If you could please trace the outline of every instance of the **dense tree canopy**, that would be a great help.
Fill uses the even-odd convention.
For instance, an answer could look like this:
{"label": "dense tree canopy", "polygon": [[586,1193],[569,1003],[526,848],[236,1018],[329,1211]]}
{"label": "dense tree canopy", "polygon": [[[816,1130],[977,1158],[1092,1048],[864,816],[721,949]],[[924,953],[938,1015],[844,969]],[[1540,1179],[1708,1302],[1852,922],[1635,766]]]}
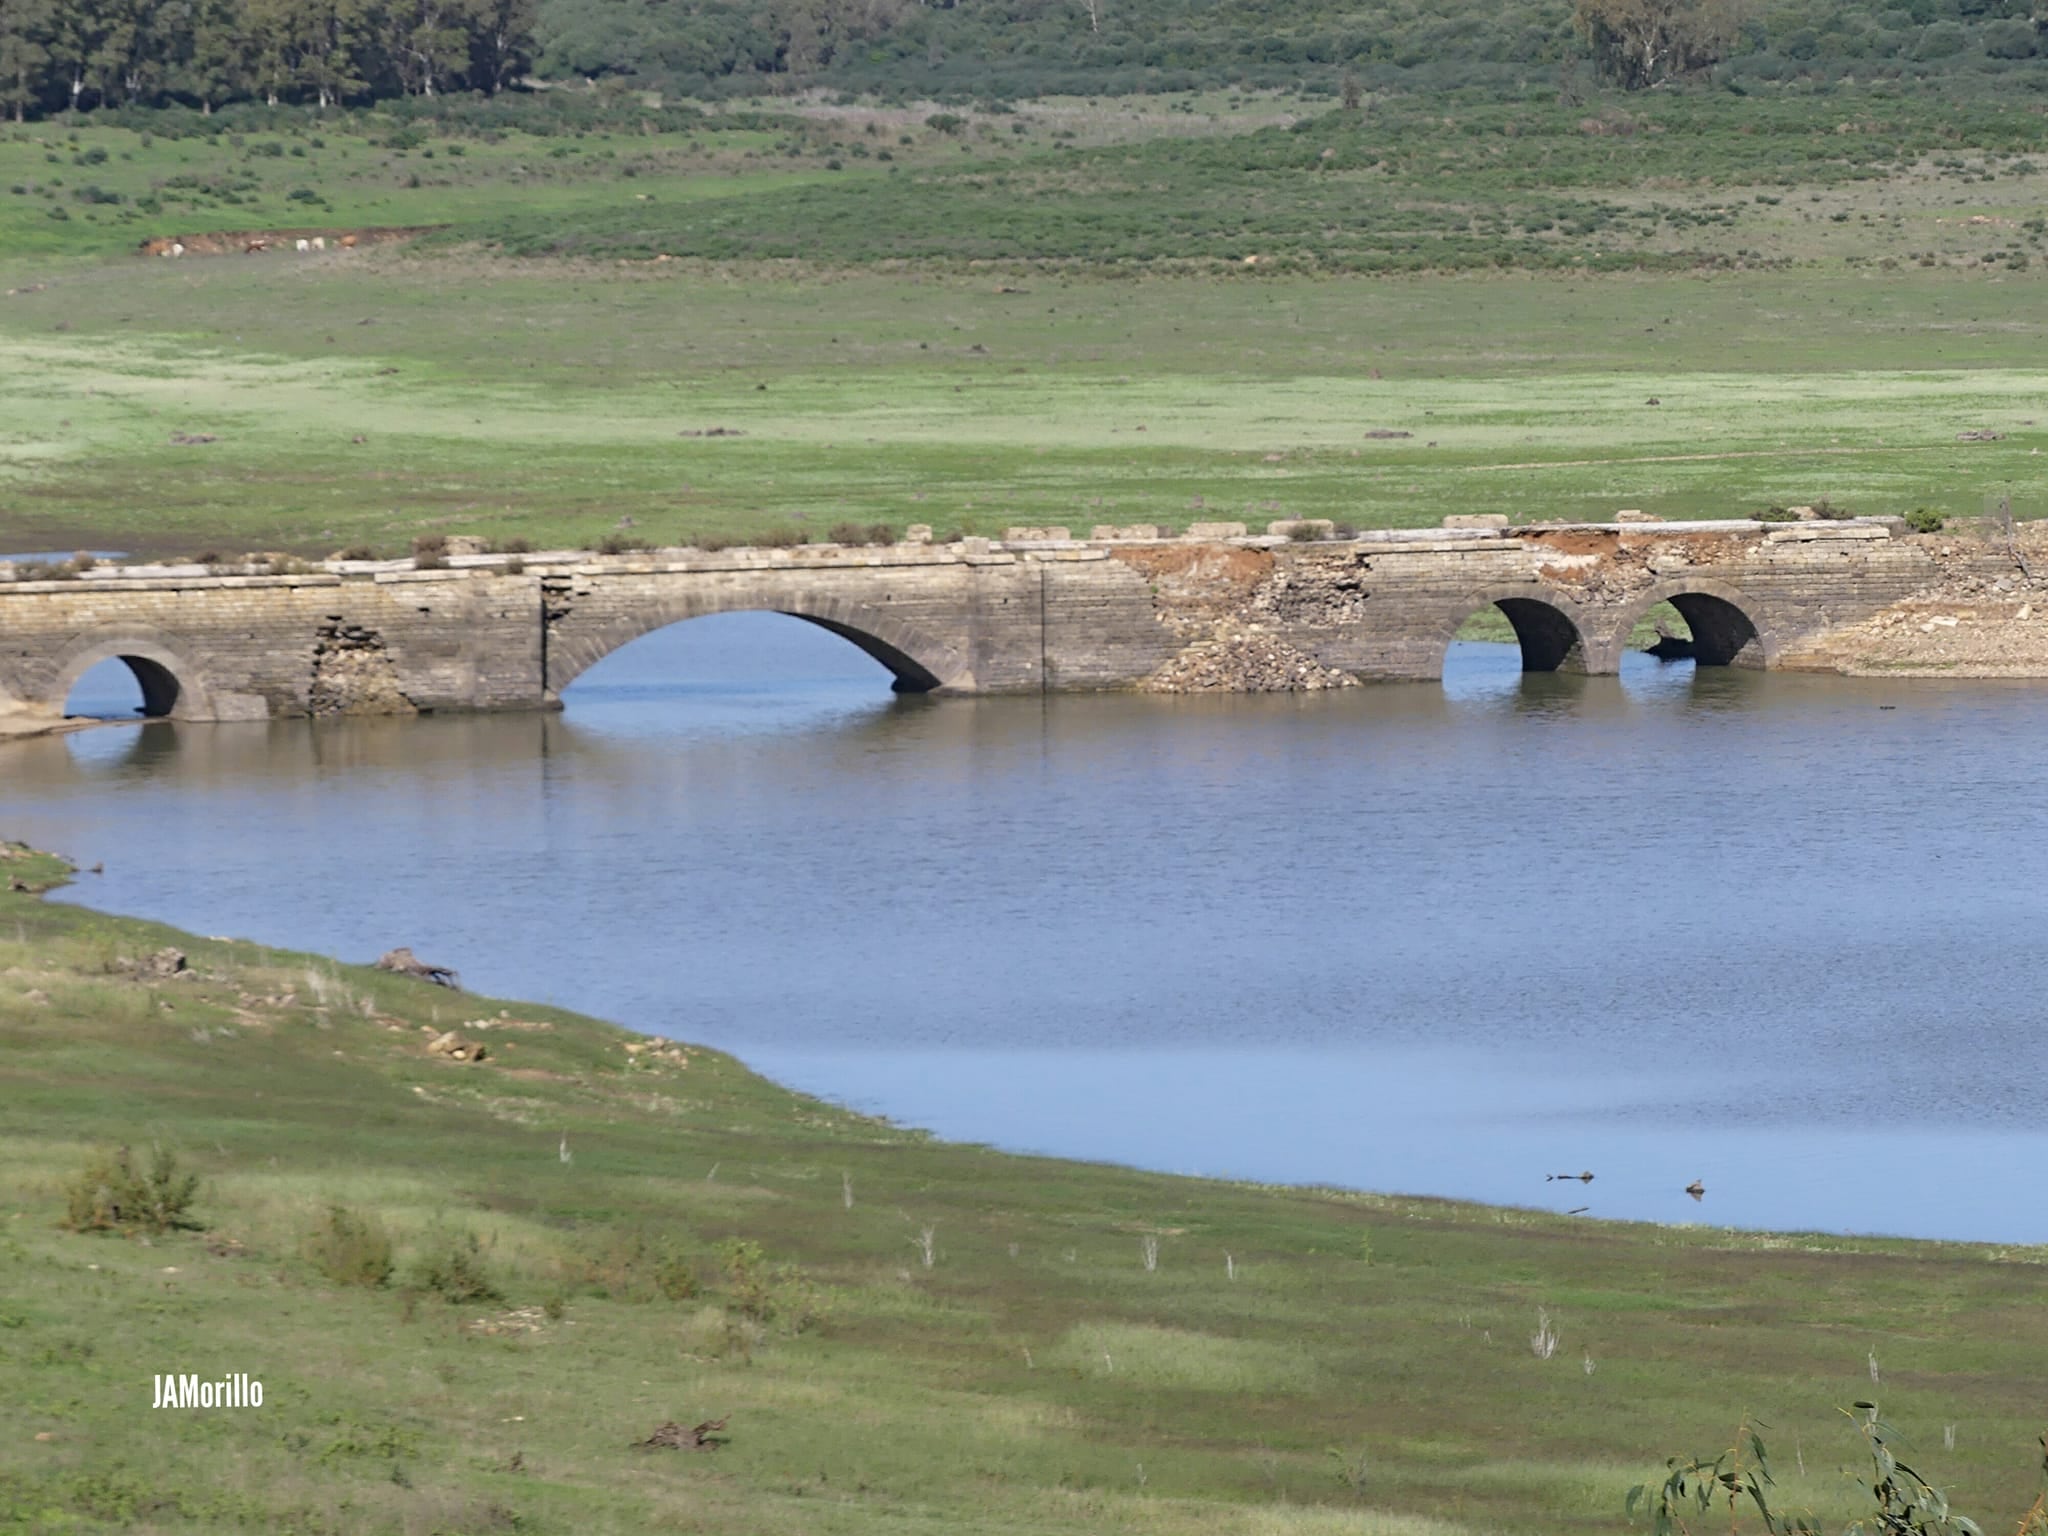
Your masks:
{"label": "dense tree canopy", "polygon": [[1638,89],[1719,63],[1740,36],[1742,13],[1735,0],[1579,0],[1573,18],[1603,71],[1625,88]]}
{"label": "dense tree canopy", "polygon": [[898,97],[1009,99],[1060,93],[1107,95],[1234,86],[1336,88],[1348,76],[1372,89],[1524,86],[1570,75],[1579,60],[1629,89],[1712,72],[1728,82],[1886,78],[2009,79],[2048,89],[2048,0],[1362,0],[0,0],[0,108],[15,116],[98,106],[179,103],[204,108],[232,99],[313,104],[500,90],[531,72],[550,79],[609,78],[691,94],[741,94],[819,86]]}
{"label": "dense tree canopy", "polygon": [[324,106],[351,99],[408,94],[431,96],[460,88],[494,93],[529,67],[535,22],[534,0],[0,0],[0,106],[19,121],[28,112],[101,106],[183,103],[208,109],[227,100],[304,101]]}

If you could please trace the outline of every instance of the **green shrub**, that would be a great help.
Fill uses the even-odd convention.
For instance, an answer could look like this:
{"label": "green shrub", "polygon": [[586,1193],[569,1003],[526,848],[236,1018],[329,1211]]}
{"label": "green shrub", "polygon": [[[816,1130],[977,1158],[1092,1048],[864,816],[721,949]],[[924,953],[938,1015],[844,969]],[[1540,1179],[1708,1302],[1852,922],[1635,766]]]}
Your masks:
{"label": "green shrub", "polygon": [[332,1205],[306,1240],[304,1254],[334,1284],[378,1288],[388,1283],[394,1268],[392,1243],[381,1223],[373,1216],[358,1213],[341,1204]]}
{"label": "green shrub", "polygon": [[1945,516],[1937,510],[1921,506],[1906,513],[1904,520],[1911,531],[1924,534],[1941,532],[1945,526]]}
{"label": "green shrub", "polygon": [[197,1176],[180,1171],[175,1153],[160,1144],[153,1147],[147,1169],[138,1168],[127,1145],[91,1155],[75,1179],[66,1187],[67,1215],[64,1226],[79,1232],[139,1230],[154,1234],[199,1226],[189,1212],[199,1186]]}
{"label": "green shrub", "polygon": [[442,1232],[431,1238],[426,1249],[417,1257],[410,1279],[414,1289],[437,1295],[453,1305],[503,1301],[503,1293],[489,1275],[480,1242],[472,1231]]}
{"label": "green shrub", "polygon": [[645,1302],[662,1299],[674,1302],[695,1298],[701,1286],[682,1239],[674,1236],[652,1236],[638,1229],[612,1227],[568,1262],[568,1280],[612,1300]]}
{"label": "green shrub", "polygon": [[816,1292],[796,1266],[787,1264],[770,1265],[760,1244],[735,1237],[721,1245],[719,1252],[725,1271],[728,1311],[734,1316],[762,1326],[774,1321],[792,1334],[802,1333],[822,1320],[823,1309]]}
{"label": "green shrub", "polygon": [[1755,520],[1765,522],[1789,522],[1795,520],[1795,515],[1786,507],[1774,504],[1754,514]]}

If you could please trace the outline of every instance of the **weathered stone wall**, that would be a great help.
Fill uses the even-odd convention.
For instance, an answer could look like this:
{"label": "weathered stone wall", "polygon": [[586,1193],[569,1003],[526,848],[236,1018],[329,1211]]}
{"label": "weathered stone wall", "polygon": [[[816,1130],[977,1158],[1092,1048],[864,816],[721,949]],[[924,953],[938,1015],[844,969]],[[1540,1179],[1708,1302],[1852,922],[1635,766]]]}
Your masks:
{"label": "weathered stone wall", "polygon": [[[402,572],[349,581],[332,575],[42,582],[0,586],[0,691],[25,712],[59,712],[73,682],[94,664],[118,655],[160,670],[176,680],[176,701],[164,712],[190,719],[260,719],[311,713],[529,707],[542,703],[537,579],[491,573]],[[336,664],[336,640],[343,635],[349,649],[383,660]]]}
{"label": "weathered stone wall", "polygon": [[1709,659],[1758,666],[1783,664],[1835,626],[1861,621],[1927,585],[1937,571],[1921,541],[1896,538],[1885,524],[1630,526],[1518,531],[1514,537],[1475,529],[1278,545],[1268,550],[1119,549],[1116,556],[1157,573],[1153,590],[1162,623],[1187,639],[1259,636],[1272,648],[1367,681],[1439,677],[1446,648],[1468,616],[1495,603],[1509,614],[1532,666],[1612,674],[1639,618],[1661,601],[1674,600],[1697,633],[1729,625],[1729,654]]}
{"label": "weathered stone wall", "polygon": [[1348,540],[1264,538],[965,541],[949,545],[661,553],[623,557],[532,555],[515,567],[486,557],[431,571],[339,565],[301,575],[219,576],[198,569],[95,571],[74,581],[0,581],[0,712],[55,715],[76,677],[106,657],[128,658],[152,711],[199,719],[548,707],[586,668],[644,633],[698,615],[752,608],[797,615],[845,637],[890,668],[903,688],[982,693],[1119,688],[1310,688],[1439,676],[1447,644],[1471,613],[1497,603],[1517,630],[1528,666],[1613,673],[1637,619],[1667,598],[1688,618],[1703,660],[1753,666],[1858,666],[1864,638],[1890,633],[1881,619],[1941,591],[2014,593],[2010,550],[1907,535],[1880,523],[1722,524],[1433,529]]}

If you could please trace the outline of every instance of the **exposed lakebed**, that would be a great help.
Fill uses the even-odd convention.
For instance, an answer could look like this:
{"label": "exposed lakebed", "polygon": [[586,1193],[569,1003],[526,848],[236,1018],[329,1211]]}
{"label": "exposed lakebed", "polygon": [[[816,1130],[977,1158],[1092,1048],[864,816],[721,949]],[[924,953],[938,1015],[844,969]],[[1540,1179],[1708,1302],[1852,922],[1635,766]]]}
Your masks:
{"label": "exposed lakebed", "polygon": [[2048,884],[2033,766],[2048,755],[2048,686],[1866,681],[1670,667],[1633,657],[1621,680],[1520,675],[1512,647],[1454,645],[1446,682],[1258,698],[894,699],[882,672],[844,642],[788,619],[735,614],[650,635],[584,676],[563,715],[120,729],[0,746],[5,831],[108,867],[69,896],[191,928],[364,959],[400,943],[459,968],[478,991],[543,999],[728,1049],[779,1080],[962,1139],[1190,1172],[1465,1197],[1615,1217],[2032,1242],[2048,1238],[2035,1172],[2044,1151]]}

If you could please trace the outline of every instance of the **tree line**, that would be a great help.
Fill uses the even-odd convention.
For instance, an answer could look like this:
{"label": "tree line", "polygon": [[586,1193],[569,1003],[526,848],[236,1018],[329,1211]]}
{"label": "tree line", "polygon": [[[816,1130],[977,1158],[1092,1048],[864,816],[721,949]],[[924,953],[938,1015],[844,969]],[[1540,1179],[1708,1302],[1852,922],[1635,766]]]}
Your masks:
{"label": "tree line", "polygon": [[205,111],[232,101],[303,102],[325,107],[348,101],[466,90],[495,94],[528,69],[534,48],[537,0],[0,0],[0,109],[18,122],[32,114],[106,106],[187,105]]}
{"label": "tree line", "polygon": [[0,112],[15,117],[101,106],[213,106],[232,101],[329,105],[467,91],[494,94],[530,71],[550,79],[602,79],[696,95],[748,95],[821,86],[890,98],[985,99],[1281,86],[1332,93],[1346,76],[1373,90],[1520,89],[1584,63],[1603,80],[1632,90],[1709,75],[1727,84],[1886,79],[1952,82],[1966,90],[2048,89],[2048,0],[0,0]]}

